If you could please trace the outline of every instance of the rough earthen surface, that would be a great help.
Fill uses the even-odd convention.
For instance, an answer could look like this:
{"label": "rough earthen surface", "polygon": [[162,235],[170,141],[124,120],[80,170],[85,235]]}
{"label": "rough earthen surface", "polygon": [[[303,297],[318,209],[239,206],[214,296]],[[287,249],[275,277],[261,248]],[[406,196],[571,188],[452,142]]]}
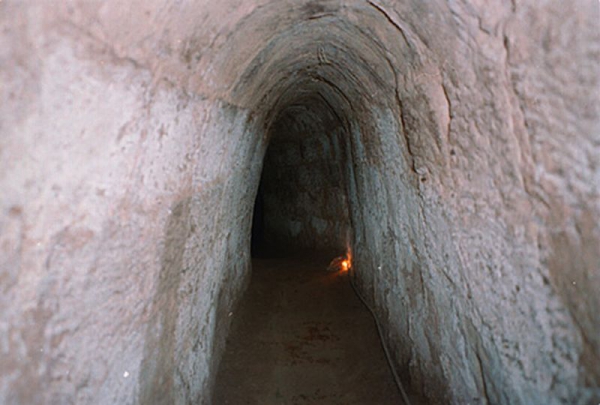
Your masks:
{"label": "rough earthen surface", "polygon": [[291,106],[282,112],[271,127],[269,147],[265,156],[261,190],[264,206],[263,214],[265,231],[264,242],[270,249],[283,252],[304,249],[330,250],[344,252],[348,243],[349,221],[349,214],[344,173],[346,157],[341,146],[346,142],[346,136],[342,124],[328,105],[322,100],[306,100],[307,105]]}
{"label": "rough earthen surface", "polygon": [[[221,1],[5,1],[0,2],[0,398],[1,404],[138,403],[188,404],[208,402],[231,311],[249,276],[251,212],[269,140],[279,156],[300,152],[304,144],[338,145],[340,157],[311,168],[316,188],[331,180],[322,171],[339,163],[341,198],[333,203],[320,193],[306,216],[330,212],[326,228],[305,223],[302,238],[314,244],[325,234],[333,246],[343,241],[352,252],[362,291],[375,308],[406,386],[436,403],[545,404],[592,404],[600,402],[600,95],[600,4],[596,1],[342,1],[225,0]],[[292,126],[304,121],[288,148],[277,125]],[[347,213],[337,229],[331,212]],[[293,236],[296,228],[283,226],[278,232]],[[321,138],[300,131],[331,131]],[[337,240],[334,234],[344,227],[351,230]]]}

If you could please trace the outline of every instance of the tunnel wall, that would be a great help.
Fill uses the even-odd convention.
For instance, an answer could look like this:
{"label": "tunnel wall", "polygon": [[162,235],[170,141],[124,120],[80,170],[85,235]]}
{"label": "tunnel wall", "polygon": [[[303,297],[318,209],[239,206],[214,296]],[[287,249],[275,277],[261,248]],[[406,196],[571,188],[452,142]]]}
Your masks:
{"label": "tunnel wall", "polygon": [[[184,45],[179,42],[186,23],[197,27],[196,9],[178,10],[167,20],[153,2],[15,2],[0,3],[0,81],[2,94],[0,112],[0,404],[188,404],[205,402],[234,301],[246,284],[249,267],[249,237],[252,208],[265,143],[242,141],[256,138],[247,110],[193,91],[182,77],[189,75],[191,29]],[[170,28],[171,38],[162,31],[152,33],[157,19]],[[174,62],[170,46],[182,46]],[[158,51],[166,59],[162,64],[155,59]]]}
{"label": "tunnel wall", "polygon": [[0,107],[0,354],[0,402],[9,404],[74,403],[146,403],[152,396],[159,403],[190,403],[206,401],[228,321],[248,274],[250,218],[270,121],[280,107],[292,100],[294,86],[324,92],[347,124],[345,182],[353,232],[351,245],[360,289],[375,308],[406,388],[425,395],[432,403],[579,404],[599,402],[600,252],[598,73],[600,39],[598,2],[526,1],[288,2],[226,1],[185,3],[76,1],[60,3],[0,1],[0,50],[2,103]]}
{"label": "tunnel wall", "polygon": [[[585,15],[598,14],[598,8],[579,13],[563,9],[557,2],[538,9],[522,6],[480,9],[454,5],[440,15],[425,10],[420,16],[429,23],[412,23],[393,18],[407,13],[389,8],[383,17],[397,22],[411,48],[424,50],[413,64],[403,64],[400,51],[392,63],[399,70],[398,109],[374,110],[352,137],[353,160],[371,162],[353,168],[354,195],[350,196],[355,234],[353,253],[363,288],[378,309],[409,385],[437,403],[472,401],[478,403],[588,403],[599,398],[598,365],[598,336],[597,297],[600,267],[597,252],[590,256],[591,245],[598,246],[598,225],[587,227],[585,217],[598,212],[597,186],[570,183],[576,178],[552,174],[570,172],[588,178],[587,184],[597,184],[599,151],[597,142],[598,114],[588,108],[599,95],[588,91],[588,83],[598,83],[598,73],[586,69],[587,63],[569,64],[568,59],[586,60],[597,46],[598,30],[574,29],[572,24],[588,27]],[[580,239],[582,244],[552,242],[566,233]],[[379,145],[365,147],[364,139],[378,139]],[[569,142],[569,153],[554,148]],[[453,14],[454,24],[440,23]],[[565,78],[582,75],[580,81]],[[578,106],[564,104],[566,98]]]}
{"label": "tunnel wall", "polygon": [[[424,46],[421,61],[433,50],[436,65],[408,65],[398,89],[399,111],[374,111],[372,121],[380,124],[368,133],[354,134],[354,145],[360,144],[360,137],[376,136],[382,145],[371,152],[354,148],[359,160],[371,160],[373,165],[359,165],[355,171],[357,208],[353,211],[356,236],[353,248],[365,292],[371,296],[389,330],[389,340],[407,369],[410,385],[439,403],[471,401],[486,403],[587,403],[599,399],[598,362],[598,338],[597,296],[600,266],[597,252],[590,256],[591,245],[598,246],[598,227],[583,219],[598,213],[597,185],[598,172],[598,114],[589,109],[599,95],[588,91],[588,83],[598,83],[598,73],[586,69],[587,63],[571,64],[568,59],[586,60],[597,46],[598,30],[574,29],[574,25],[589,27],[585,15],[598,15],[598,10],[565,10],[556,2],[537,9],[524,6],[482,8],[451,5],[442,18],[453,14],[454,23],[444,37],[438,30],[444,23],[404,24],[407,40]],[[578,184],[577,176],[584,176],[589,181]],[[401,141],[389,134],[405,134]],[[409,152],[401,155],[398,144]],[[567,142],[569,150],[558,151]],[[403,68],[400,59],[393,65]]]}

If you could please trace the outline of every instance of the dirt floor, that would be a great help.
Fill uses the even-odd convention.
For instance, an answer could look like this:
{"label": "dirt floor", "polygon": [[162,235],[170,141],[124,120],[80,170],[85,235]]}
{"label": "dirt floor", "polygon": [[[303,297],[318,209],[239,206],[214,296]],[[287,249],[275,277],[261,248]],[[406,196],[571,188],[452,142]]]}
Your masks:
{"label": "dirt floor", "polygon": [[225,353],[217,376],[213,404],[305,405],[310,404],[334,405],[375,404],[404,404],[395,384],[378,337],[376,326],[370,313],[355,294],[345,273],[330,273],[325,271],[331,257],[313,257],[306,254],[303,258],[285,259],[254,259],[251,283],[235,314]]}

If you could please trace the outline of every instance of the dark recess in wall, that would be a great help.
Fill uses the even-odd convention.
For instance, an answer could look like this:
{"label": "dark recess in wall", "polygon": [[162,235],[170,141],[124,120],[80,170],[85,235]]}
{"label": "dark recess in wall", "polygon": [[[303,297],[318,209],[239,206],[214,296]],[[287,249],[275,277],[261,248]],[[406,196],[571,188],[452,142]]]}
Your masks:
{"label": "dark recess in wall", "polygon": [[339,116],[317,91],[307,96],[301,91],[297,97],[290,96],[291,101],[281,106],[269,131],[269,145],[264,158],[262,173],[254,209],[252,237],[252,256],[281,257],[301,251],[315,251],[340,254],[346,251],[349,225],[349,212],[346,179],[345,141],[348,136]]}

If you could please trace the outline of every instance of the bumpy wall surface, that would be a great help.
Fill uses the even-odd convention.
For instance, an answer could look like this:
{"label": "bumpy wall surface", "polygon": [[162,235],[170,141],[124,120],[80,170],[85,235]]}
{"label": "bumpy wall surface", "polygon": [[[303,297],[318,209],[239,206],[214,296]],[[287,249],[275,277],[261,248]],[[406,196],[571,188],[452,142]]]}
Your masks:
{"label": "bumpy wall surface", "polygon": [[599,116],[600,4],[595,1],[280,1],[255,0],[191,1],[5,1],[0,2],[0,402],[8,404],[128,403],[186,404],[207,402],[229,317],[249,275],[251,210],[268,143],[291,155],[305,139],[297,135],[289,148],[275,140],[295,121],[329,118],[330,122],[307,122],[305,128],[338,128],[329,134],[339,147],[339,177],[351,230],[348,242],[362,291],[375,307],[405,386],[436,403],[542,404],[584,404],[600,402],[600,120]]}
{"label": "bumpy wall surface", "polygon": [[271,128],[269,146],[264,159],[261,193],[263,192],[265,229],[264,243],[277,253],[302,249],[328,250],[342,253],[347,249],[349,230],[349,212],[346,197],[345,161],[347,157],[341,147],[346,141],[347,136],[340,121],[322,99],[304,100],[305,104],[292,105],[280,114]]}

